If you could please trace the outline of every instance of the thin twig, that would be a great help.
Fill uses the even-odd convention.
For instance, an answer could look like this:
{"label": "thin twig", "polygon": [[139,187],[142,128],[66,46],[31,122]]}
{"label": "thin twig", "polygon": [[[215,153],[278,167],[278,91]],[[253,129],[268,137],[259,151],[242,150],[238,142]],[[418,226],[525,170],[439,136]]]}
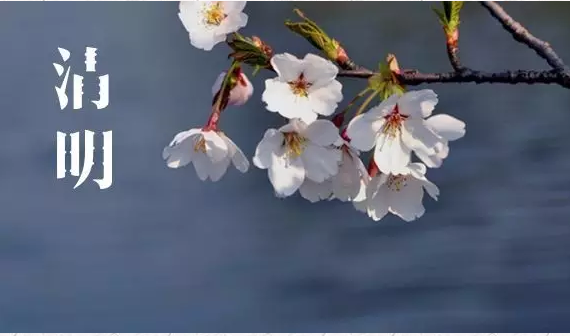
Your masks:
{"label": "thin twig", "polygon": [[515,40],[526,45],[535,51],[538,55],[546,60],[550,66],[561,71],[570,72],[568,67],[552,48],[549,43],[535,37],[525,28],[518,22],[513,19],[500,5],[492,1],[482,1],[481,4],[483,6],[489,11],[491,15],[501,23],[504,29],[511,33],[511,34]]}

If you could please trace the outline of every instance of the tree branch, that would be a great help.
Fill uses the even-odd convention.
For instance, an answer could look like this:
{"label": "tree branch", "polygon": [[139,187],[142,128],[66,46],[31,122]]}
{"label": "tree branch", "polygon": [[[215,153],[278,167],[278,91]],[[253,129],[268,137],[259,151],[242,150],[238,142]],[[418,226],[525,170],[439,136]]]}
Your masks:
{"label": "tree branch", "polygon": [[[557,84],[563,87],[570,89],[570,77],[564,73],[556,70],[538,71],[527,71],[521,70],[493,73],[468,69],[464,69],[460,72],[432,73],[423,73],[411,70],[401,72],[400,74],[395,74],[400,84],[412,86],[431,83],[477,83],[475,84],[488,83],[519,84]],[[375,73],[367,69],[362,70],[341,70],[338,75],[339,77],[368,78],[375,74]]]}
{"label": "tree branch", "polygon": [[518,22],[513,19],[500,5],[492,1],[482,1],[481,5],[487,9],[493,17],[501,23],[504,29],[511,33],[511,34],[515,40],[526,45],[537,53],[541,57],[547,61],[550,66],[561,71],[570,72],[570,70],[563,61],[552,48],[549,43],[541,40],[534,36]]}

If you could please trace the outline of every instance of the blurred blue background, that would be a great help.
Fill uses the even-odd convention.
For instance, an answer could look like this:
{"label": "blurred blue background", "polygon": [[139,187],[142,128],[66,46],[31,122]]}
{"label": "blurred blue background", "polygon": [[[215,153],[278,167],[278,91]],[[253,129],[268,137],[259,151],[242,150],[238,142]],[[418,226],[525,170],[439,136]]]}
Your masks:
{"label": "blurred blue background", "polygon": [[[161,159],[161,151],[178,131],[202,125],[208,117],[211,83],[228,64],[226,45],[220,44],[210,53],[193,48],[177,15],[177,2],[122,2],[8,3],[0,1],[0,182],[0,325],[4,331],[190,331],[195,332],[402,331],[558,331],[570,328],[570,91],[554,86],[447,84],[429,86],[441,96],[436,112],[454,115],[467,123],[467,136],[453,144],[444,166],[427,174],[442,190],[439,203],[425,198],[426,215],[409,224],[391,216],[380,222],[371,221],[348,204],[325,202],[314,205],[297,196],[282,200],[275,198],[265,172],[253,167],[245,176],[232,169],[219,183],[200,182],[191,167],[169,170]],[[372,68],[389,53],[397,54],[401,67],[433,72],[449,70],[441,28],[430,8],[437,3],[349,2],[320,3],[258,2],[245,6],[251,20],[242,33],[259,35],[277,50],[303,55],[313,50],[307,42],[287,31],[281,22],[294,17],[293,8],[300,7],[342,43],[357,62]],[[532,51],[517,43],[476,3],[467,3],[463,10],[460,46],[464,64],[487,71],[547,67]],[[97,131],[114,130],[114,186],[103,192],[90,180],[74,191],[75,178],[55,180],[55,132],[72,132],[87,129]],[[110,107],[99,111],[86,103],[82,111],[60,111],[54,89],[60,82],[51,63],[61,61],[56,47],[70,49],[72,69],[83,75],[85,46],[98,47],[98,74],[110,74]],[[564,59],[570,62],[570,4],[549,2],[505,3],[505,8],[539,37],[549,40]],[[247,106],[226,110],[220,124],[250,158],[266,128],[280,126],[281,118],[264,110],[260,97],[267,72],[253,78],[256,92]],[[364,86],[363,80],[345,79],[344,96],[350,98]],[[93,94],[97,88],[86,84],[85,94]]]}

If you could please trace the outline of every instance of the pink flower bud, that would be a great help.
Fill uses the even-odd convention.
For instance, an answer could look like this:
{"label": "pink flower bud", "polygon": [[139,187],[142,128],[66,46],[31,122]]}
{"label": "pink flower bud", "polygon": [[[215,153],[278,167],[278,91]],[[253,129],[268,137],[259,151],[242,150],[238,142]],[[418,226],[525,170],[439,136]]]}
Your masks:
{"label": "pink flower bud", "polygon": [[[233,89],[231,89],[229,98],[228,105],[240,106],[246,103],[252,95],[254,90],[253,86],[245,74],[239,70],[237,70],[233,73],[236,77],[236,83]],[[226,72],[222,72],[217,79],[214,84],[212,88],[212,95],[215,96],[221,88],[222,83],[225,76]]]}

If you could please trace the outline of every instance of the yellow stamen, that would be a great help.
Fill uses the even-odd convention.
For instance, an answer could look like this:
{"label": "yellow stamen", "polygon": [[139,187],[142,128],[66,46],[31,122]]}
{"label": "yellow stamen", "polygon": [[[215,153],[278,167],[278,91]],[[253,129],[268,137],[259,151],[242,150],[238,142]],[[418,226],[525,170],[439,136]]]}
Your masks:
{"label": "yellow stamen", "polygon": [[202,153],[206,153],[206,143],[205,139],[201,134],[200,137],[196,142],[194,147],[194,151],[197,152],[201,151]]}
{"label": "yellow stamen", "polygon": [[396,191],[398,192],[402,190],[407,184],[407,177],[403,175],[390,175],[388,179],[387,184],[388,188],[392,190],[392,191]]}
{"label": "yellow stamen", "polygon": [[294,158],[299,157],[303,152],[305,150],[307,139],[294,132],[287,132],[283,133],[284,137],[284,142],[283,144],[286,148],[286,152],[289,157]]}
{"label": "yellow stamen", "polygon": [[209,6],[211,7],[205,9],[205,22],[209,25],[219,26],[222,22],[227,16],[228,15],[224,13],[222,3],[220,2],[216,2]]}
{"label": "yellow stamen", "polygon": [[303,97],[308,97],[308,90],[311,86],[312,84],[307,81],[306,80],[303,73],[301,73],[298,78],[297,80],[289,82],[288,83],[290,87],[294,94]]}

